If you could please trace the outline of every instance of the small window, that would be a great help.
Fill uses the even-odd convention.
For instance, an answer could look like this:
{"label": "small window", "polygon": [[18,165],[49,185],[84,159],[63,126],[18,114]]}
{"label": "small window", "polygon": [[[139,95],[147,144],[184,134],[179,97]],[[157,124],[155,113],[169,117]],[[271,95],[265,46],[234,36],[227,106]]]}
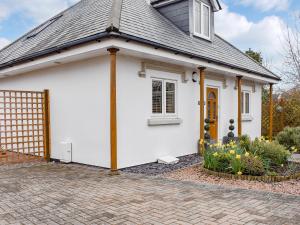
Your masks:
{"label": "small window", "polygon": [[166,113],[169,114],[174,114],[175,112],[175,83],[173,82],[166,82]]}
{"label": "small window", "polygon": [[208,39],[210,38],[210,13],[211,9],[210,6],[205,4],[199,0],[194,0],[194,34],[200,37],[202,37]]}
{"label": "small window", "polygon": [[164,116],[172,116],[176,114],[176,88],[177,84],[176,81],[160,79],[153,79],[152,82],[152,113],[153,115]]}
{"label": "small window", "polygon": [[152,113],[155,114],[162,114],[162,81],[158,80],[153,80],[152,83]]}
{"label": "small window", "polygon": [[250,115],[250,92],[246,91],[243,91],[242,94],[242,99],[241,97],[242,105],[242,114],[245,115]]}

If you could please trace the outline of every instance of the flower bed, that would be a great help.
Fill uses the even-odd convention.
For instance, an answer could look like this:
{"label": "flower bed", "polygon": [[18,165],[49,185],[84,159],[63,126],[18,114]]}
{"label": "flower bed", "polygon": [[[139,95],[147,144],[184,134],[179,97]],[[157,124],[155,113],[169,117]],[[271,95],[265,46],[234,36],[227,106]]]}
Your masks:
{"label": "flower bed", "polygon": [[251,141],[246,135],[240,138],[238,143],[232,141],[228,144],[216,143],[218,144],[209,145],[205,151],[204,158],[204,167],[208,173],[215,175],[225,177],[223,176],[234,178],[251,180],[270,181],[280,181],[299,177],[300,171],[300,165],[293,163],[289,163],[288,160],[291,154],[284,146],[275,141],[271,142],[262,138]]}

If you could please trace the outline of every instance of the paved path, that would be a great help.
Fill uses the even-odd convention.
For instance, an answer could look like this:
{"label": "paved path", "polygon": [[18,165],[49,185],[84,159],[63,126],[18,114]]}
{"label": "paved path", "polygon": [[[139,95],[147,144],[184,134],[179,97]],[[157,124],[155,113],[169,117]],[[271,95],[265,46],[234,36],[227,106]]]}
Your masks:
{"label": "paved path", "polygon": [[42,164],[25,168],[14,168],[10,170],[0,170],[0,224],[129,224],[232,224],[300,224],[300,197],[218,187],[187,182],[166,180],[162,178],[148,177],[140,175],[123,174],[119,176],[109,176],[106,171],[96,168],[78,165]]}

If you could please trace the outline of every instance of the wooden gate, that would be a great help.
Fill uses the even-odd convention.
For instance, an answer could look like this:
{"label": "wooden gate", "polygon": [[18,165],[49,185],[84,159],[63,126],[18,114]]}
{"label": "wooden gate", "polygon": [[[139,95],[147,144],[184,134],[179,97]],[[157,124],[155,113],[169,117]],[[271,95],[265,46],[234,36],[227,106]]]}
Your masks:
{"label": "wooden gate", "polygon": [[49,131],[50,127],[49,122],[49,91],[47,90],[42,92],[30,91],[0,90],[0,143],[1,147],[0,152],[0,164],[32,161],[49,160],[50,158],[50,150]]}

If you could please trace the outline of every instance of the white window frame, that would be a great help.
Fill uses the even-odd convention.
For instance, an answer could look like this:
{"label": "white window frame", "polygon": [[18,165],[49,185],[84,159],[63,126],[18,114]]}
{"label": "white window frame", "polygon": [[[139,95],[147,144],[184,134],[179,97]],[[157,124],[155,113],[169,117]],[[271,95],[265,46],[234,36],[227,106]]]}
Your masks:
{"label": "white window frame", "polygon": [[[178,91],[177,84],[177,80],[168,79],[158,78],[153,77],[152,79],[151,77],[151,113],[152,117],[157,118],[177,118],[177,101],[178,103],[177,97]],[[162,113],[153,113],[153,107],[152,109],[153,103],[152,97],[153,99],[152,92],[152,85],[153,81],[161,81],[162,83]],[[166,104],[166,83],[174,83],[175,85],[175,113],[167,113]]]}
{"label": "white window frame", "polygon": [[[242,90],[243,105],[242,104],[243,110],[242,116],[248,117],[246,116],[251,116],[251,97],[252,99],[251,93],[250,91],[244,90],[243,92]],[[245,95],[246,93],[249,94],[249,113],[246,113],[246,95]]]}
{"label": "white window frame", "polygon": [[[194,35],[205,39],[210,40],[211,36],[211,7],[208,5],[199,0],[194,0],[193,4],[193,8],[194,16],[193,14],[194,30]],[[201,15],[201,33],[196,32],[196,9],[195,4],[197,3],[195,2],[200,3]],[[204,6],[208,7],[209,9],[209,18],[208,22],[209,30],[209,35],[207,36],[204,35],[204,20],[203,15],[204,17],[203,10]]]}

